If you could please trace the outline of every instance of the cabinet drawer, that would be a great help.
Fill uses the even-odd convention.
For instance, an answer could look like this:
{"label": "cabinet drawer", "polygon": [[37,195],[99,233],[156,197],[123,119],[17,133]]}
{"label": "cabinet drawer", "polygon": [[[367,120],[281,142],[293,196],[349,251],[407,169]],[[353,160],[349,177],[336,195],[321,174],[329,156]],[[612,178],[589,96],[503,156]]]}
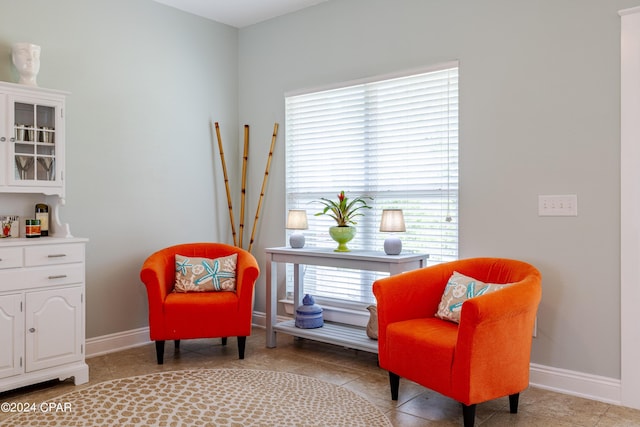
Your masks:
{"label": "cabinet drawer", "polygon": [[9,247],[5,248],[0,248],[0,269],[21,267],[23,260],[22,256],[23,252],[21,247]]}
{"label": "cabinet drawer", "polygon": [[24,279],[24,284],[30,287],[35,286],[43,286],[60,285],[80,283],[84,282],[84,264],[70,264],[48,267],[44,267],[28,269],[23,272]]}
{"label": "cabinet drawer", "polygon": [[16,291],[44,287],[84,283],[85,276],[84,263],[60,264],[59,265],[34,267],[26,269],[8,269],[0,270],[0,292],[7,291]]}
{"label": "cabinet drawer", "polygon": [[30,266],[51,265],[84,261],[84,244],[80,243],[75,244],[65,244],[47,245],[28,247],[25,248],[25,266]]}

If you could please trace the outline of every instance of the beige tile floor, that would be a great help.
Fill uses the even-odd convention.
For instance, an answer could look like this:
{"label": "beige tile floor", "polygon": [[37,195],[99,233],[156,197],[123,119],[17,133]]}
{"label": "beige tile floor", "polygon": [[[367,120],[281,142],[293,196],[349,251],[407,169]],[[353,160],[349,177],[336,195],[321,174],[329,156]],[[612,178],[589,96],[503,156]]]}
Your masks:
{"label": "beige tile floor", "polygon": [[[256,327],[247,341],[246,357],[242,361],[237,359],[236,338],[230,338],[227,346],[222,347],[219,340],[182,340],[180,352],[174,355],[173,343],[166,344],[164,365],[157,365],[155,359],[155,346],[151,344],[106,355],[89,358],[90,380],[88,384],[76,387],[71,380],[55,381],[0,394],[0,401],[16,401],[34,403],[53,400],[62,394],[107,380],[168,370],[208,368],[239,368],[283,371],[310,376],[340,385],[361,395],[379,407],[395,426],[462,426],[461,408],[458,403],[408,381],[401,380],[399,402],[391,402],[387,373],[377,367],[376,355],[306,340],[301,340],[279,333],[277,347],[272,349],[265,348],[265,331]],[[476,426],[598,426],[640,426],[640,411],[533,388],[521,393],[518,415],[509,414],[508,399],[504,398],[478,405],[476,416]],[[0,426],[9,414],[0,414]]]}

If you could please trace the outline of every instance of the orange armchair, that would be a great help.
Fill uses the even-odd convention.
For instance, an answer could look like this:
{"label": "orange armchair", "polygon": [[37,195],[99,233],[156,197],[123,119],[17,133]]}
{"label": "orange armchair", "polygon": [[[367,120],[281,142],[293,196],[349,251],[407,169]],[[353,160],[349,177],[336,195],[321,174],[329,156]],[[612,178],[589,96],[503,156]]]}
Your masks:
{"label": "orange armchair", "polygon": [[[226,345],[228,336],[237,336],[239,358],[244,359],[246,339],[251,333],[252,312],[255,282],[259,274],[259,270],[256,259],[248,252],[240,248],[220,243],[188,243],[169,247],[156,252],[148,257],[141,268],[140,277],[146,288],[148,297],[150,337],[156,343],[157,364],[163,364],[164,346],[165,340],[175,340],[175,349],[179,349],[180,339],[209,338],[222,338],[222,344]],[[179,254],[188,257],[199,257],[213,259],[230,255],[238,253],[236,275],[236,291],[179,293],[173,291],[176,271],[175,255]]]}
{"label": "orange armchair", "polygon": [[[379,365],[389,372],[392,399],[397,401],[400,377],[408,379],[462,403],[465,427],[470,427],[474,424],[476,404],[509,395],[511,413],[517,413],[519,393],[528,387],[532,336],[537,308],[541,298],[541,275],[535,267],[520,261],[496,258],[471,258],[428,267],[378,280],[372,286],[377,301],[379,337]],[[454,271],[487,283],[514,284],[499,290],[469,299],[463,303],[459,324],[435,317],[445,286]]]}

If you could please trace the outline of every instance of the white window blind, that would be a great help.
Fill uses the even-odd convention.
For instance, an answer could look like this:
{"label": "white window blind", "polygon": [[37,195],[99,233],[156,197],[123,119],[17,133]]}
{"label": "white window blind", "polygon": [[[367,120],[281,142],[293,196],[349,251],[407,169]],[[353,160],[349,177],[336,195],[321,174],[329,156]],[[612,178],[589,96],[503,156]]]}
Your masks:
{"label": "white window blind", "polygon": [[[307,246],[336,247],[327,230],[336,223],[328,216],[313,216],[323,208],[317,201],[321,197],[337,200],[338,193],[343,190],[349,198],[364,196],[372,197],[371,210],[362,210],[365,216],[357,218],[357,235],[348,245],[351,249],[382,250],[384,239],[389,235],[378,231],[382,208],[403,208],[407,232],[398,234],[403,242],[403,252],[429,253],[429,265],[458,258],[458,68],[449,64],[446,68],[400,77],[350,85],[343,87],[286,97],[286,209],[306,209],[310,228],[304,231]],[[366,304],[375,302],[371,289],[372,282],[383,274],[370,272],[307,266],[305,273],[305,292],[318,297]],[[288,292],[292,287],[288,279]]]}

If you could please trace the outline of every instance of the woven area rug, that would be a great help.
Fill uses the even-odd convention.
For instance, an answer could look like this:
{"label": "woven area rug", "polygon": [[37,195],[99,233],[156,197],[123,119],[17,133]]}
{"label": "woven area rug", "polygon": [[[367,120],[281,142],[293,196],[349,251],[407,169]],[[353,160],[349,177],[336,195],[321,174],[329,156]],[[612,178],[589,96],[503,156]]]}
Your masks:
{"label": "woven area rug", "polygon": [[231,369],[171,371],[108,381],[50,399],[60,406],[56,409],[17,414],[0,425],[5,426],[238,426],[381,426],[390,427],[391,423],[379,409],[364,398],[342,387],[309,377],[288,373],[270,371]]}

